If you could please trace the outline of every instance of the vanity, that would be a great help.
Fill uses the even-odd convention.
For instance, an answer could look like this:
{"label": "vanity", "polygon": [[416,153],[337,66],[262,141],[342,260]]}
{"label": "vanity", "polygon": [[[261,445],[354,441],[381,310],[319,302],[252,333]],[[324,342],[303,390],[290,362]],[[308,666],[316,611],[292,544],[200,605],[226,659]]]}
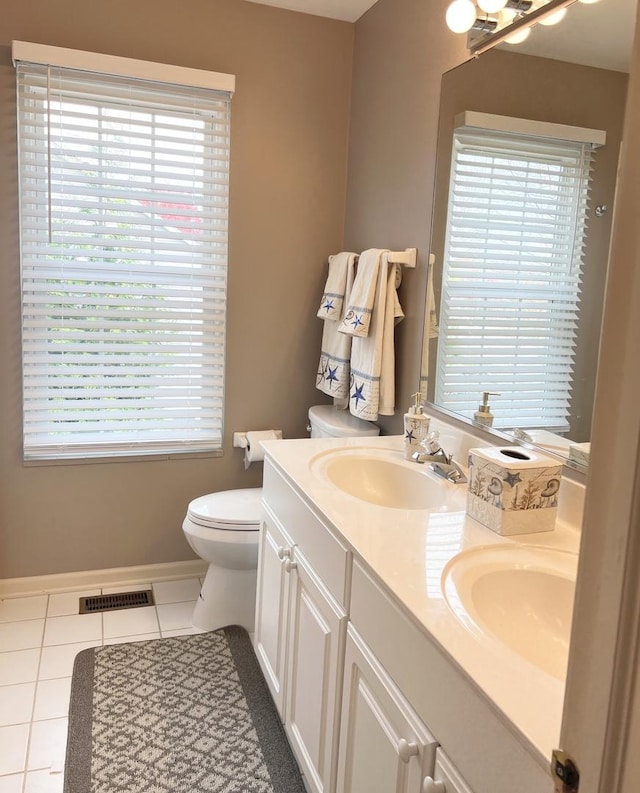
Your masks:
{"label": "vanity", "polygon": [[[441,479],[424,466],[405,460],[401,436],[375,438],[292,440],[265,443],[264,515],[259,558],[255,651],[310,791],[314,793],[550,793],[554,788],[548,771],[551,754],[559,740],[583,492],[581,484],[563,480],[555,531],[506,538],[494,533],[466,515],[466,486]],[[461,462],[479,439],[438,421],[443,445]]]}

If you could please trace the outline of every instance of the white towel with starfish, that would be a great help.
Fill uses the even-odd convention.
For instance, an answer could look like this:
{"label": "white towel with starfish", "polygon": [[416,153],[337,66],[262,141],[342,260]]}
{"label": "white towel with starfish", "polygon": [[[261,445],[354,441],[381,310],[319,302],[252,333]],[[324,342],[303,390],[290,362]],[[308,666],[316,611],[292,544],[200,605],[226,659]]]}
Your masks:
{"label": "white towel with starfish", "polygon": [[[337,400],[342,401],[345,408],[349,395],[350,373],[350,358],[352,342],[351,336],[338,332],[339,322],[325,318],[321,346],[321,352],[316,381],[316,388]],[[355,274],[355,254],[348,253],[346,263],[344,294],[348,297],[353,286]]]}
{"label": "white towel with starfish", "polygon": [[373,309],[376,298],[376,289],[380,267],[381,258],[385,251],[380,249],[370,249],[363,252],[359,258],[357,274],[347,303],[347,307],[339,328],[341,333],[363,338],[369,335]]}
{"label": "white towel with starfish", "polygon": [[370,331],[367,338],[354,337],[352,346],[351,357],[350,395],[349,408],[353,415],[366,420],[374,421],[381,415],[393,415],[395,408],[395,370],[394,327],[404,316],[396,291],[401,275],[401,266],[388,262],[388,252],[382,252],[380,270],[371,319]]}
{"label": "white towel with starfish", "polygon": [[329,258],[329,271],[323,294],[317,314],[320,319],[338,321],[342,319],[343,313],[343,307],[347,285],[347,274],[349,269],[353,269],[356,254],[351,252],[341,252]]}

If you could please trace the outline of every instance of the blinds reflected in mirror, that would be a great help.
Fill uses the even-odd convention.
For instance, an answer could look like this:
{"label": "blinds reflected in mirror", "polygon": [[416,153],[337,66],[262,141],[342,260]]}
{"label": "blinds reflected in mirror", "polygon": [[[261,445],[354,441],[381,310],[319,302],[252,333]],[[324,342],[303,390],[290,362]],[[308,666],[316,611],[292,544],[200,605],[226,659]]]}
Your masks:
{"label": "blinds reflected in mirror", "polygon": [[455,129],[446,231],[435,396],[438,405],[471,418],[486,390],[500,392],[492,401],[496,427],[548,427],[558,432],[567,431],[572,378],[592,150],[592,143],[475,127],[462,126]]}

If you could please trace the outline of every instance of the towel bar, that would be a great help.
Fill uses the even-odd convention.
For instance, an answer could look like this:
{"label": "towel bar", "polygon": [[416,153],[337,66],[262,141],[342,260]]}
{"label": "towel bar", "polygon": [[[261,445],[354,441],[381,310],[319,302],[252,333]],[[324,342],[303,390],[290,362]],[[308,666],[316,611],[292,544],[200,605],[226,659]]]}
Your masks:
{"label": "towel bar", "polygon": [[[406,267],[412,269],[416,267],[417,261],[417,248],[408,248],[403,251],[389,251],[389,261],[392,263],[401,264]],[[329,255],[329,261],[331,261],[333,257]],[[356,255],[356,260],[358,259],[358,255]]]}

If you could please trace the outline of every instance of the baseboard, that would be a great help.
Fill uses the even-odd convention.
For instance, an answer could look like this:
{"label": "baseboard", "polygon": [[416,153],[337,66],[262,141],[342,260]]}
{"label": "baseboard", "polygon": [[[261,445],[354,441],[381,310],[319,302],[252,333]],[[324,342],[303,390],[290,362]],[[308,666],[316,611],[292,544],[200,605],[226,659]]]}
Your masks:
{"label": "baseboard", "polygon": [[130,585],[203,576],[207,569],[207,563],[201,559],[176,562],[75,572],[40,576],[6,579],[0,579],[0,598],[41,594],[104,586]]}

